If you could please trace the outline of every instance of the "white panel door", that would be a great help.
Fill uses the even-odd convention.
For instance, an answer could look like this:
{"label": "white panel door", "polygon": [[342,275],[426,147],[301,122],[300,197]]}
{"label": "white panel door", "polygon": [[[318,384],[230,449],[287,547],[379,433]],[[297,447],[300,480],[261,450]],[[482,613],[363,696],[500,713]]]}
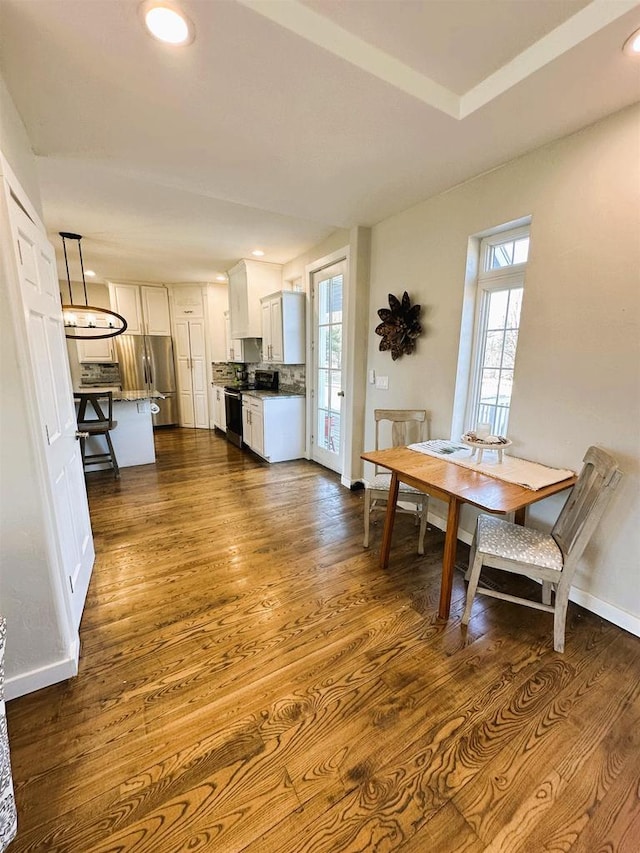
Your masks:
{"label": "white panel door", "polygon": [[205,322],[200,320],[188,320],[189,332],[193,401],[195,428],[209,428],[208,409],[208,392],[206,362],[206,335]]}
{"label": "white panel door", "polygon": [[26,329],[35,386],[36,408],[42,431],[42,443],[50,486],[59,556],[64,574],[74,629],[79,626],[95,557],[86,490],[78,440],[76,436],[76,418],[60,300],[54,250],[45,237],[17,205],[10,204],[13,235],[18,251],[18,263]]}
{"label": "white panel door", "polygon": [[341,261],[313,274],[313,301],[314,321],[312,391],[313,402],[312,415],[313,419],[311,453],[313,461],[342,474],[343,454],[342,408],[344,396],[342,381],[343,351],[343,286],[346,273],[346,262]]}
{"label": "white panel door", "polygon": [[175,334],[174,338],[177,386],[178,392],[180,419],[180,425],[184,427],[195,427],[195,418],[193,400],[190,344],[189,339],[189,322],[185,320],[178,320],[175,324]]}

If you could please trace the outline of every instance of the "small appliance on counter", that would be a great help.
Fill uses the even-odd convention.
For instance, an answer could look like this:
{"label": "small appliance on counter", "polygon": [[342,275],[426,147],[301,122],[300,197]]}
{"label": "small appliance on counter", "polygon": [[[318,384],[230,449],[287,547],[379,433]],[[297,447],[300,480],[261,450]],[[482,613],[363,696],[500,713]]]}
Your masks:
{"label": "small appliance on counter", "polygon": [[[245,370],[239,368],[236,372],[236,382],[232,385],[225,386],[226,438],[238,447],[242,447],[242,391],[253,390],[262,390],[277,391],[279,386],[279,375],[277,370],[256,370],[254,383],[250,383],[247,378],[247,374]],[[237,374],[245,374],[243,378]]]}

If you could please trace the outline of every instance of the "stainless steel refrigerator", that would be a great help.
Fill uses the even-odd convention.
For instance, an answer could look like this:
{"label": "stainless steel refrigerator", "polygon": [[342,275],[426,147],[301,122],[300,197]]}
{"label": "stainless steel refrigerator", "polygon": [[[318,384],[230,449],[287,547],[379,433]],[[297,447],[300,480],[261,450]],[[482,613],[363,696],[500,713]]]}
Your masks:
{"label": "stainless steel refrigerator", "polygon": [[153,426],[174,425],[178,423],[176,392],[175,369],[173,355],[173,342],[170,336],[122,334],[116,340],[121,383],[123,391],[134,390],[157,391],[163,395],[165,399],[156,399],[152,401],[158,405],[160,411],[153,415]]}

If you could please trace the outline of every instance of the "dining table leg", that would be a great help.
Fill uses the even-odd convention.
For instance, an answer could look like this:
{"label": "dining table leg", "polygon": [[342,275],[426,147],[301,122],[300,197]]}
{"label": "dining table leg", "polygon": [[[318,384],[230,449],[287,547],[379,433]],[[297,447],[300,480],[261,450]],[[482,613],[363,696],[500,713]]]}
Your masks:
{"label": "dining table leg", "polygon": [[447,620],[449,616],[457,545],[457,536],[461,501],[450,495],[449,500],[443,559],[441,584],[438,617]]}
{"label": "dining table leg", "polygon": [[392,536],[399,489],[399,481],[396,473],[392,472],[387,502],[380,555],[380,566],[384,569],[388,568]]}

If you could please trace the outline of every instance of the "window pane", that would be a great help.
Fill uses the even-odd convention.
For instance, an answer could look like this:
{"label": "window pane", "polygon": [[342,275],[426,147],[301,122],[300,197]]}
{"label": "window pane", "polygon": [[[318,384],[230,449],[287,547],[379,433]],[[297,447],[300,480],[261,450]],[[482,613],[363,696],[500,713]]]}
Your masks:
{"label": "window pane", "polygon": [[319,282],[318,285],[318,320],[320,324],[327,324],[330,320],[330,309],[331,287],[332,279],[329,278]]}
{"label": "window pane", "polygon": [[318,370],[318,406],[327,409],[329,408],[330,394],[330,390],[329,382],[330,374],[328,370]]}
{"label": "window pane", "polygon": [[329,412],[325,410],[318,408],[317,437],[317,445],[326,450],[338,453],[340,450],[339,444],[340,428],[340,415],[334,412]]}
{"label": "window pane", "polygon": [[528,236],[516,240],[514,246],[513,264],[525,263],[528,259],[529,243],[529,237]]}
{"label": "window pane", "polygon": [[497,399],[500,375],[500,371],[495,369],[483,369],[482,372],[480,394],[480,404],[487,404],[494,403]]}
{"label": "window pane", "polygon": [[333,277],[330,281],[331,283],[330,310],[330,318],[331,322],[338,323],[342,323],[342,297],[343,275]]}
{"label": "window pane", "polygon": [[501,372],[499,384],[498,403],[504,406],[509,406],[512,392],[513,376],[513,370],[505,370]]}
{"label": "window pane", "polygon": [[490,292],[489,297],[489,307],[487,328],[490,330],[503,329],[505,325],[509,295],[509,290],[502,290]]}
{"label": "window pane", "polygon": [[523,288],[514,288],[510,290],[510,295],[507,316],[507,328],[515,329],[519,328],[520,317],[522,304],[523,292]]}
{"label": "window pane", "polygon": [[488,332],[486,342],[484,362],[484,367],[501,367],[504,332],[500,331]]}
{"label": "window pane", "polygon": [[330,327],[329,335],[330,337],[331,357],[331,361],[330,363],[332,368],[341,369],[342,339],[342,326],[340,325]]}
{"label": "window pane", "polygon": [[513,369],[515,362],[516,347],[517,347],[518,332],[514,330],[505,332],[503,357],[502,362],[503,368],[508,368]]}
{"label": "window pane", "polygon": [[331,327],[325,326],[319,328],[318,345],[318,366],[321,368],[326,368],[330,366],[331,356],[331,342],[330,335]]}
{"label": "window pane", "polygon": [[332,371],[330,381],[330,407],[333,411],[340,412],[340,403],[341,399],[338,395],[341,389],[341,371]]}
{"label": "window pane", "polygon": [[490,255],[490,260],[489,269],[499,269],[513,264],[513,241],[509,241],[492,247]]}
{"label": "window pane", "polygon": [[492,422],[492,434],[506,436],[509,413],[509,408],[499,406],[494,409],[494,419]]}

